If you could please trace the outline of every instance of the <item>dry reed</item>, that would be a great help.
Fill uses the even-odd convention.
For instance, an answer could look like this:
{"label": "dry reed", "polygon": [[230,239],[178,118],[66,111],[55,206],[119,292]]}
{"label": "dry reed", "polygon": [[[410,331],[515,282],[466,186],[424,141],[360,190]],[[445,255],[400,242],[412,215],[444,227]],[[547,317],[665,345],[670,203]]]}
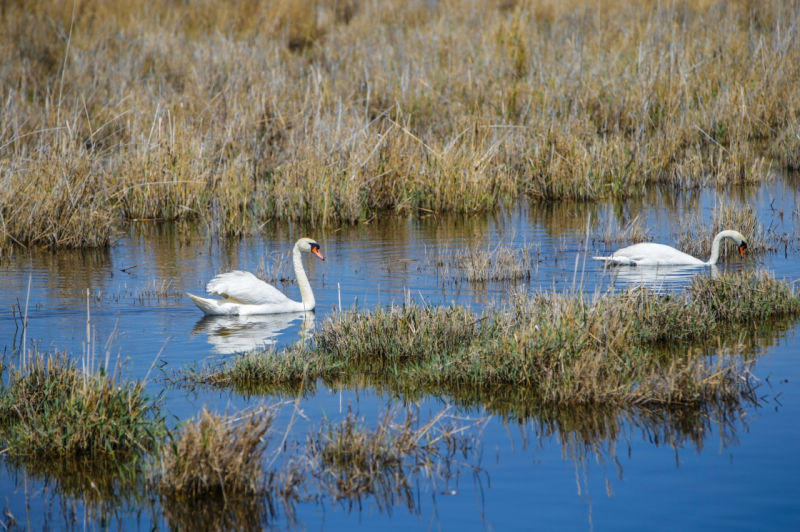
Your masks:
{"label": "dry reed", "polygon": [[272,422],[272,415],[266,412],[254,412],[240,420],[228,419],[203,409],[195,422],[186,423],[181,434],[165,447],[161,457],[158,487],[162,494],[174,498],[190,499],[199,497],[228,498],[260,494],[264,492],[265,480],[263,473],[263,453],[268,443],[265,437]]}
{"label": "dry reed", "polygon": [[[732,229],[737,230],[746,238],[748,245],[747,250],[748,254],[762,254],[775,249],[774,243],[759,221],[753,208],[749,205],[727,203],[717,205],[712,214],[712,219],[710,225],[703,225],[695,219],[691,219],[686,223],[678,241],[678,247],[687,253],[705,258],[710,255],[713,239],[721,230]],[[720,248],[720,257],[732,257],[738,255],[737,247],[726,238]]]}
{"label": "dry reed", "polygon": [[751,183],[770,178],[771,166],[797,167],[800,60],[798,3],[777,0],[659,3],[654,1],[474,2],[287,0],[266,3],[244,0],[223,3],[90,0],[72,3],[47,0],[34,4],[7,1],[0,12],[0,250],[12,245],[101,246],[113,242],[120,221],[134,219],[199,219],[221,235],[241,235],[274,218],[322,224],[366,220],[383,210],[401,213],[487,210],[522,194],[547,200],[639,197],[652,184],[665,183],[675,188]]}

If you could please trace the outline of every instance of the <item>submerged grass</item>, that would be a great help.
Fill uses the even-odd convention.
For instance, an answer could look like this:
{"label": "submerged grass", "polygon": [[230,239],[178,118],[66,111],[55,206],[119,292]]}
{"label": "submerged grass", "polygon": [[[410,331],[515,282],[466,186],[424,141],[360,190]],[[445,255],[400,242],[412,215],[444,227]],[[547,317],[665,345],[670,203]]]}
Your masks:
{"label": "submerged grass", "polygon": [[799,141],[800,7],[794,2],[719,1],[664,3],[652,1],[478,2],[335,1],[321,0],[209,3],[88,0],[76,4],[47,0],[31,6],[23,2],[5,3],[0,13],[0,96],[4,121],[0,129],[0,252],[14,245],[103,246],[114,241],[122,220],[202,220],[216,233],[239,236],[274,218],[324,224],[368,220],[385,209],[400,214],[491,209],[522,194],[539,199],[630,198],[661,182],[673,188],[752,183],[770,178],[772,165],[796,169]]}
{"label": "submerged grass", "polygon": [[47,354],[35,353],[26,368],[6,367],[7,381],[0,391],[0,439],[6,452],[15,458],[60,460],[85,458],[112,459],[120,462],[135,461],[155,449],[165,432],[164,422],[155,403],[151,402],[145,394],[141,383],[123,383],[101,371],[91,374],[79,370],[75,362],[62,353]]}
{"label": "submerged grass", "polygon": [[524,398],[527,404],[627,404],[684,405],[736,401],[754,386],[745,362],[736,356],[709,358],[696,355],[715,347],[717,336],[758,326],[767,319],[800,316],[800,299],[789,285],[764,273],[743,272],[714,278],[698,276],[686,294],[658,295],[643,289],[598,296],[590,300],[578,294],[518,294],[506,308],[478,315],[462,307],[431,307],[412,304],[360,313],[350,312],[326,321],[316,333],[311,347],[295,346],[283,352],[250,353],[202,379],[213,384],[273,389],[312,387],[319,378],[331,385],[371,385],[415,396],[424,393],[490,397]]}
{"label": "submerged grass", "polygon": [[410,509],[415,506],[412,480],[416,475],[435,476],[448,471],[454,458],[466,458],[474,448],[474,441],[458,434],[471,427],[467,425],[447,426],[441,422],[447,411],[446,409],[421,426],[416,413],[406,410],[405,419],[398,421],[397,410],[387,410],[374,428],[370,428],[350,410],[340,423],[328,423],[308,439],[308,456],[314,476],[329,487],[335,500],[348,499],[351,505],[366,496],[372,496],[380,509],[390,508],[402,500]]}

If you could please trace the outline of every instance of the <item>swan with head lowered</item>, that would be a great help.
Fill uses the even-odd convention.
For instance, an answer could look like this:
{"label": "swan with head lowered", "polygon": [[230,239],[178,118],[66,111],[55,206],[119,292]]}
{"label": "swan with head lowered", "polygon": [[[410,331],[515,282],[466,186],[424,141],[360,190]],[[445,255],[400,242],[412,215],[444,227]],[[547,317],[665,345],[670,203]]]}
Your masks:
{"label": "swan with head lowered", "polygon": [[233,271],[217,275],[206,286],[208,293],[219,295],[222,299],[201,297],[186,293],[206,315],[249,315],[272,314],[313,310],[315,306],[315,299],[302,263],[301,252],[312,253],[320,259],[325,260],[320,251],[320,246],[315,240],[308,238],[301,238],[295,244],[292,252],[295,275],[301,295],[301,302],[293,301],[273,286],[259,279],[251,273],[243,271]]}
{"label": "swan with head lowered", "polygon": [[606,265],[635,266],[688,265],[693,266],[702,266],[715,265],[719,257],[721,241],[726,238],[733,240],[738,248],[740,255],[744,258],[747,247],[747,241],[742,234],[734,230],[724,230],[717,234],[713,241],[711,255],[708,261],[703,261],[667,245],[655,243],[639,243],[618,250],[608,256],[596,256],[592,259],[604,261]]}

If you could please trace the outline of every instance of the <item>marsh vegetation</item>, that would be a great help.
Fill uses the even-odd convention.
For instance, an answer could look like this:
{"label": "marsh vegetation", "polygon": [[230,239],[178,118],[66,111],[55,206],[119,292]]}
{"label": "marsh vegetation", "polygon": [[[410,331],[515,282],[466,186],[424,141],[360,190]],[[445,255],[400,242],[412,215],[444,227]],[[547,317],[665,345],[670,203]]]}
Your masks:
{"label": "marsh vegetation", "polygon": [[736,401],[753,386],[746,363],[738,357],[703,357],[701,353],[713,353],[721,339],[752,328],[783,317],[794,319],[800,312],[800,299],[789,284],[775,280],[767,274],[746,272],[696,279],[685,294],[658,295],[641,288],[620,293],[598,294],[588,298],[585,294],[519,293],[504,307],[477,314],[462,306],[441,307],[412,304],[334,315],[321,325],[310,344],[298,344],[279,352],[272,350],[249,352],[221,369],[208,368],[191,377],[202,382],[270,393],[313,388],[319,379],[334,387],[373,386],[410,396],[445,392],[455,397],[501,394],[510,391],[527,404],[555,405],[574,404],[681,405]]}
{"label": "marsh vegetation", "polygon": [[503,242],[485,247],[473,246],[468,249],[455,250],[437,249],[426,260],[432,266],[438,276],[447,281],[466,281],[474,283],[481,283],[502,281],[517,282],[530,279],[538,260],[536,252],[531,245],[512,246]]}
{"label": "marsh vegetation", "polygon": [[[154,385],[60,351],[28,353],[28,304],[12,303],[14,340],[0,367],[0,455],[9,473],[52,487],[73,506],[62,512],[74,527],[80,505],[105,528],[111,515],[124,514],[122,529],[151,508],[153,525],[177,529],[262,529],[283,516],[291,526],[301,505],[420,512],[420,492],[449,493],[463,474],[482,479],[482,432],[490,417],[531,427],[538,437],[554,439],[579,470],[590,456],[617,463],[615,448],[637,431],[655,445],[702,447],[713,432],[724,448],[764,399],[753,368],[759,354],[798,322],[800,306],[796,285],[753,267],[755,261],[800,250],[800,213],[795,205],[764,222],[747,191],[776,179],[795,180],[800,166],[800,9],[795,2],[751,0],[687,2],[438,0],[116,1],[10,1],[0,8],[0,265],[23,271],[41,251],[49,277],[63,275],[60,260],[77,263],[64,278],[46,285],[30,312],[45,310],[44,327],[69,329],[76,299],[113,314],[132,300],[134,321],[145,321],[143,307],[166,311],[128,336],[128,348],[177,329],[185,291],[202,286],[209,265],[238,269],[248,258],[236,248],[248,234],[280,240],[311,227],[333,246],[392,218],[427,225],[424,258],[385,253],[378,262],[339,256],[340,270],[319,271],[320,315],[297,341],[183,368]],[[586,249],[664,238],[691,255],[708,255],[713,236],[723,228],[743,232],[752,256],[741,263],[724,247],[732,271],[698,273],[685,291],[583,288]],[[160,232],[178,234],[149,265],[114,254],[113,242],[137,239],[146,248]],[[268,249],[247,268],[273,284],[292,284],[289,255]],[[480,295],[480,305],[432,303],[406,289],[412,267],[449,302],[463,291]],[[233,413],[187,401],[191,410],[172,417],[159,395],[183,394],[248,406]],[[326,391],[339,392],[339,415],[308,417],[303,402]],[[647,219],[645,206],[664,200],[681,225],[670,234]],[[393,403],[370,418],[340,399],[350,391]],[[350,297],[378,288],[378,301],[343,307],[339,284],[344,268],[351,268]],[[486,220],[522,204],[531,208],[530,218],[510,228]],[[361,241],[407,245],[400,225]],[[165,360],[196,361],[208,351],[194,344],[178,357]],[[515,233],[523,226],[535,226],[554,246]],[[728,196],[710,206],[697,199],[711,189]],[[533,287],[544,262],[553,288]],[[12,528],[20,516],[6,508],[0,526]],[[248,330],[219,322],[220,338]],[[94,274],[122,277],[110,290]],[[437,223],[466,226],[453,238]],[[93,346],[87,313],[85,356]],[[278,325],[263,323],[261,340]],[[403,290],[403,303],[385,304]],[[438,407],[432,414],[413,404]],[[279,413],[291,403],[291,419]]]}
{"label": "marsh vegetation", "polygon": [[155,448],[165,429],[157,404],[145,394],[143,383],[120,382],[118,376],[107,373],[107,365],[95,372],[87,372],[65,353],[45,353],[34,352],[27,363],[20,367],[4,366],[3,384],[0,390],[0,435],[4,451],[13,457],[23,457],[33,460],[71,460],[84,458],[112,460],[121,463],[131,460],[135,462]]}
{"label": "marsh vegetation", "polygon": [[[415,508],[412,483],[420,480],[445,482],[466,467],[478,469],[475,454],[479,421],[454,420],[446,408],[421,424],[418,412],[406,408],[403,421],[399,421],[400,411],[387,410],[377,428],[370,428],[352,411],[340,422],[324,421],[311,435],[291,436],[292,424],[278,432],[273,425],[280,403],[230,415],[219,415],[204,409],[195,418],[168,430],[157,405],[141,395],[142,384],[119,385],[101,370],[93,374],[81,371],[62,354],[35,354],[24,371],[11,367],[0,397],[0,440],[8,465],[25,468],[27,474],[53,481],[61,493],[82,500],[89,512],[103,519],[120,505],[134,501],[147,506],[147,491],[156,491],[166,519],[175,527],[257,529],[281,515],[291,519],[297,503],[327,499],[353,507],[368,498],[387,510],[399,505]],[[274,434],[283,434],[278,445],[270,445]],[[9,524],[13,524],[14,516],[8,512]]]}
{"label": "marsh vegetation", "polygon": [[754,183],[772,178],[774,169],[797,168],[800,59],[796,4],[777,1],[677,3],[629,2],[412,2],[306,1],[197,3],[91,0],[86,2],[6,3],[0,15],[1,80],[4,124],[0,132],[0,245],[97,246],[111,244],[124,220],[200,220],[214,233],[239,236],[276,219],[332,224],[366,221],[385,211],[400,214],[494,209],[504,200],[522,196],[545,200],[637,197],[657,182],[680,188]]}

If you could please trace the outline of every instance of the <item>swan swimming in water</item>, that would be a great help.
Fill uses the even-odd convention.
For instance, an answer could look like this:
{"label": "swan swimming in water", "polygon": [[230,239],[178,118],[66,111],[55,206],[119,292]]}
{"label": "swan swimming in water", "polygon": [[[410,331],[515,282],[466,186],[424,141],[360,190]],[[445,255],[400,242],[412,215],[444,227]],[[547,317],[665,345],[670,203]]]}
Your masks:
{"label": "swan swimming in water", "polygon": [[747,247],[747,241],[742,234],[734,230],[724,230],[717,234],[713,241],[711,255],[708,261],[703,261],[667,245],[655,243],[639,243],[618,250],[608,256],[596,256],[592,259],[604,261],[608,265],[650,266],[669,265],[681,265],[704,266],[716,264],[719,257],[721,239],[730,238],[735,242],[742,257],[744,257]]}
{"label": "swan swimming in water", "polygon": [[313,310],[315,306],[315,299],[302,263],[301,252],[311,253],[324,261],[319,244],[311,238],[300,238],[293,247],[293,264],[296,278],[301,296],[301,302],[293,301],[273,286],[259,279],[251,273],[237,270],[216,275],[207,285],[206,289],[209,293],[221,296],[223,299],[205,298],[186,293],[206,315],[248,315],[273,314]]}

